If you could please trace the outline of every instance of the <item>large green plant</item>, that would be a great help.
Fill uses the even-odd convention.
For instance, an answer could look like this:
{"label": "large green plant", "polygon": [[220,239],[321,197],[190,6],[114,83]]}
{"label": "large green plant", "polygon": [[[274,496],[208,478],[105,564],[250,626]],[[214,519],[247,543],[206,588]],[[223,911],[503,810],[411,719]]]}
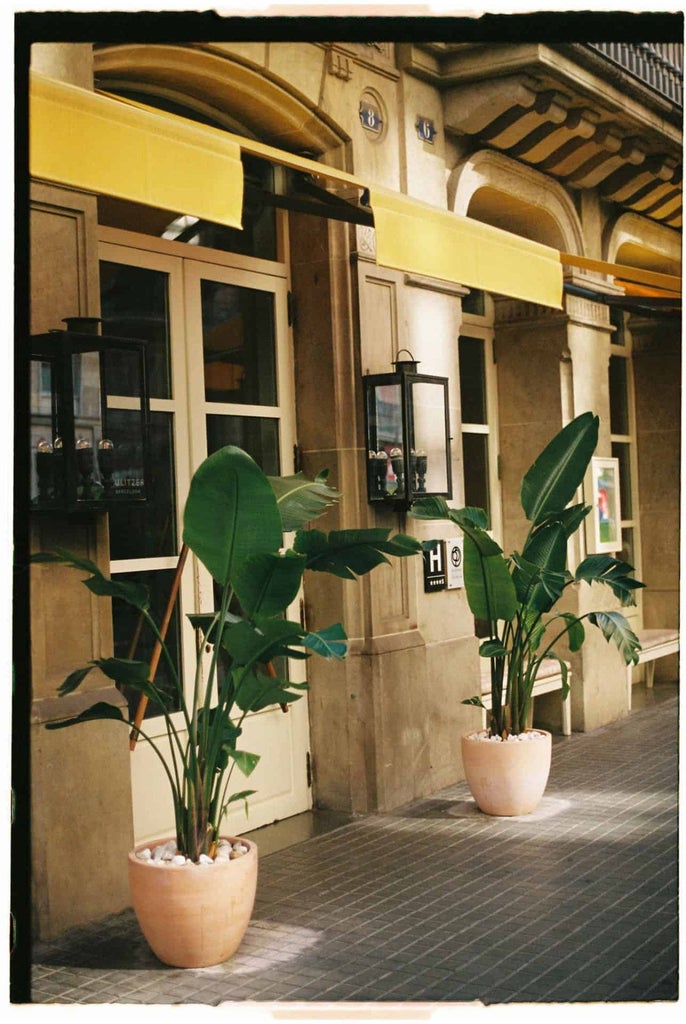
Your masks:
{"label": "large green plant", "polygon": [[[579,651],[585,639],[583,619],[600,628],[606,639],[614,641],[627,664],[637,662],[640,643],[619,611],[593,611],[581,615],[553,610],[567,588],[577,583],[608,585],[623,606],[635,603],[634,591],[644,585],[634,578],[632,565],[608,555],[586,556],[572,576],[567,567],[567,543],[592,509],[583,503],[569,506],[583,480],[597,444],[599,419],[588,411],[574,419],[555,436],[526,473],[520,488],[521,505],[531,526],[521,551],[507,557],[486,530],[487,520],[484,510],[476,508],[451,509],[442,498],[426,497],[415,502],[410,514],[421,519],[449,519],[464,532],[464,580],[468,603],[475,617],[488,623],[489,637],[480,645],[480,656],[490,658],[492,706],[489,725],[492,735],[518,734],[525,729],[532,691],[541,663],[550,658],[560,663],[565,697],[568,691],[567,666],[555,649],[565,637],[571,651]],[[484,707],[480,695],[462,702]]]}
{"label": "large green plant", "polygon": [[[194,473],[184,513],[184,542],[210,571],[220,594],[219,608],[213,613],[190,617],[198,635],[198,656],[192,695],[189,699],[166,644],[161,646],[173,684],[173,698],[151,680],[148,662],[113,657],[95,660],[71,673],[58,688],[61,697],[74,691],[93,668],[98,667],[106,676],[156,702],[162,710],[169,747],[168,756],[141,727],[138,734],[149,743],[163,765],[172,794],[178,849],[195,861],[216,842],[223,817],[232,801],[247,800],[253,790],[232,791],[231,782],[234,767],[249,777],[260,756],[238,748],[243,723],[248,713],[296,701],[307,687],[277,676],[271,663],[284,656],[304,659],[315,653],[327,658],[344,658],[347,638],[340,623],[313,632],[284,616],[298,592],[306,570],[326,572],[348,580],[366,573],[392,557],[415,555],[422,546],[412,538],[383,529],[346,530],[327,533],[303,526],[322,513],[338,496],[322,475],[312,482],[302,474],[284,478],[268,478],[243,450],[227,446],[209,457]],[[137,583],[107,579],[94,563],[60,549],[34,556],[34,560],[59,562],[89,573],[83,582],[93,593],[124,601],[135,607],[160,642],[160,629],[151,614],[147,589]],[[117,706],[100,702],[73,718],[49,724],[48,728],[61,728],[88,721],[112,719],[134,726]],[[211,648],[209,668],[204,672],[203,650]],[[291,547],[284,547],[284,533],[295,531]],[[172,710],[174,698],[183,718],[180,725]]]}

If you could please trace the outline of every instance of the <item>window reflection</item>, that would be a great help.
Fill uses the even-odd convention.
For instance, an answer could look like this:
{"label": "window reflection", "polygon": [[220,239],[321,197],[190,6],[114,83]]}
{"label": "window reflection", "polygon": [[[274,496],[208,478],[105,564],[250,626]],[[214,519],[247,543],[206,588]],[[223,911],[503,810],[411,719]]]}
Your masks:
{"label": "window reflection", "polygon": [[[172,386],[170,359],[168,297],[168,275],[160,271],[105,261],[100,261],[102,333],[147,340],[146,360],[150,398],[171,398]],[[119,389],[114,393],[127,396],[127,379],[122,367],[112,365],[112,373],[118,372]]]}
{"label": "window reflection", "polygon": [[253,458],[267,475],[275,476],[280,474],[280,462],[278,421],[270,418],[208,415],[207,420],[207,445],[208,455],[227,445],[233,445],[241,448]]}
{"label": "window reflection", "polygon": [[209,280],[202,280],[201,285],[203,343],[206,401],[274,406],[277,401],[274,317],[274,296],[270,293]]}
{"label": "window reflection", "polygon": [[[178,555],[175,502],[175,478],[173,454],[173,417],[170,413],[153,412],[150,416],[148,436],[149,455],[148,462],[148,501],[142,506],[125,508],[113,508],[110,513],[110,550],[112,560],[169,556]],[[114,410],[110,416],[115,423],[122,421],[122,434],[126,433],[123,425],[132,414],[125,410]],[[131,451],[131,471],[135,470],[135,451]]]}

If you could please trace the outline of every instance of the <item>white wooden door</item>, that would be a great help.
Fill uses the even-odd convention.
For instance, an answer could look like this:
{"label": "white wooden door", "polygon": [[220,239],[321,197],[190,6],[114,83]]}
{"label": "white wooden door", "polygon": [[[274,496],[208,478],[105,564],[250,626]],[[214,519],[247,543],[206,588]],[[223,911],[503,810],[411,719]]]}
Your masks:
{"label": "white wooden door", "polygon": [[[144,510],[110,516],[111,574],[140,580],[150,587],[158,622],[166,606],[181,544],[183,506],[193,471],[209,453],[226,444],[236,444],[250,453],[269,475],[293,471],[294,415],[292,351],[287,320],[287,274],[285,265],[197,248],[159,240],[104,228],[100,250],[103,331],[148,338],[150,387],[153,497]],[[307,700],[305,696],[283,713],[279,707],[250,716],[244,726],[241,748],[262,756],[250,779],[235,779],[237,788],[258,790],[250,800],[247,820],[243,804],[233,804],[224,828],[241,833],[306,810],[312,805],[306,766],[309,737]],[[141,741],[131,756],[135,841],[145,841],[174,832],[173,812],[165,773],[150,746]],[[191,611],[209,611],[214,605],[213,581],[203,566],[191,557],[183,573],[178,604],[168,636],[174,656],[182,670],[186,686],[192,686],[194,666],[194,634],[185,616]],[[114,602],[115,653],[145,659],[151,652],[153,639],[137,632],[136,615],[119,602]],[[163,720],[150,704],[142,727],[164,749]],[[289,663],[289,675],[295,682],[303,679],[302,661]],[[166,669],[162,661],[155,682],[164,686]],[[126,395],[114,400],[126,409]],[[131,709],[138,697],[131,695]]]}

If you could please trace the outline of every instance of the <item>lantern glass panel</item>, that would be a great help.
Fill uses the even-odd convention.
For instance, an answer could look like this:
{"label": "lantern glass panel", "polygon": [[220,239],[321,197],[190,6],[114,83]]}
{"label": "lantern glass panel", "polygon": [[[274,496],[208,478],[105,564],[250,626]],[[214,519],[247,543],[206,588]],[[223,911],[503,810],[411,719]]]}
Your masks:
{"label": "lantern glass panel", "polygon": [[411,407],[413,411],[413,421],[410,439],[411,451],[411,493],[447,494],[449,490],[448,463],[446,444],[446,391],[443,381],[435,382],[418,380],[411,382]]}
{"label": "lantern glass panel", "polygon": [[54,398],[56,369],[53,361],[47,358],[31,359],[30,367],[30,498],[32,506],[51,507],[59,505],[62,495],[62,469],[56,465],[60,460],[61,452],[55,447],[58,431]]}
{"label": "lantern glass panel", "polygon": [[369,482],[369,493],[372,498],[396,497],[405,496],[405,484],[402,453],[403,444],[402,392],[400,383],[382,383],[370,388],[367,393],[367,410],[369,454],[368,464]]}

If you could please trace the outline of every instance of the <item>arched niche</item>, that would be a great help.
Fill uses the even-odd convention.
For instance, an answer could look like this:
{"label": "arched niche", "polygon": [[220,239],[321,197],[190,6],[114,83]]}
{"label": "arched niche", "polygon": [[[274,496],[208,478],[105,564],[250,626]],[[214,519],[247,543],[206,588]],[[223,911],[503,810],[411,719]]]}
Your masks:
{"label": "arched niche", "polygon": [[626,213],[619,217],[610,230],[607,240],[606,257],[609,261],[667,274],[681,275],[681,234],[634,213]]}
{"label": "arched niche", "polygon": [[[316,157],[329,154],[328,162],[333,162],[332,155],[349,139],[316,108],[316,104],[298,92],[285,81],[271,77],[263,64],[249,62],[231,53],[199,45],[135,44],[96,47],[94,57],[96,87],[105,91],[127,90],[168,100],[226,129],[293,152],[306,153]],[[322,62],[326,52],[322,48]]]}
{"label": "arched niche", "polygon": [[583,255],[584,247],[582,229],[571,199],[558,184],[546,176],[495,152],[484,150],[472,155],[451,172],[448,182],[448,206],[456,212],[566,252]]}

